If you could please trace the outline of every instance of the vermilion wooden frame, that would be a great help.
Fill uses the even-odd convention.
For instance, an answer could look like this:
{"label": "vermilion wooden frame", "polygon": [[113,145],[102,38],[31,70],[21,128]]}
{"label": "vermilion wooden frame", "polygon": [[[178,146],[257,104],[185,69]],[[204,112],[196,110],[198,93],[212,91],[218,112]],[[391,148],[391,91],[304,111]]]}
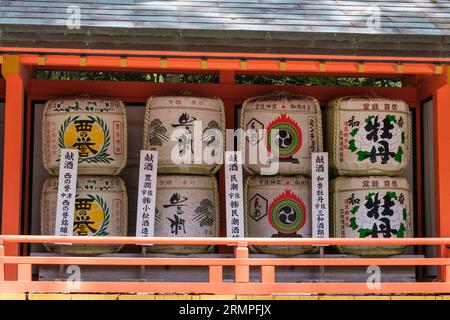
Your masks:
{"label": "vermilion wooden frame", "polygon": [[[421,238],[409,239],[309,239],[253,238],[239,239],[217,238],[152,238],[116,237],[59,237],[37,236],[0,236],[0,292],[9,293],[40,292],[85,292],[124,293],[175,293],[252,294],[308,293],[317,294],[347,294],[420,293],[425,294],[450,293],[450,258],[350,258],[346,259],[336,258],[257,258],[249,257],[248,245],[255,245],[366,245],[425,244],[443,247],[450,244],[450,238],[426,239]],[[170,258],[148,257],[144,258],[98,257],[14,257],[4,255],[4,244],[21,243],[65,243],[130,244],[162,244],[225,245],[234,247],[234,258]],[[369,286],[365,283],[278,283],[275,278],[275,268],[281,266],[370,266],[372,265],[385,266],[434,265],[441,266],[445,274],[445,280],[441,282],[382,283],[378,286]],[[209,281],[205,282],[89,282],[80,280],[76,286],[69,286],[67,281],[32,281],[32,265],[49,265],[142,266],[203,266],[209,268]],[[3,264],[18,265],[18,281],[6,281],[2,269]],[[223,266],[230,266],[234,268],[234,281],[225,283],[223,279]],[[250,266],[260,267],[260,282],[250,282]]]}
{"label": "vermilion wooden frame", "polygon": [[[435,110],[435,129],[436,193],[438,229],[438,237],[450,237],[450,204],[446,200],[450,194],[450,167],[446,167],[450,152],[450,127],[445,121],[450,118],[450,72],[446,64],[450,63],[450,59],[437,59],[398,57],[359,57],[295,55],[198,53],[192,52],[159,52],[92,50],[8,48],[0,48],[0,52],[7,52],[0,57],[5,84],[5,134],[2,224],[2,234],[19,235],[24,225],[21,220],[22,209],[28,207],[27,198],[22,195],[23,191],[27,192],[27,176],[22,180],[23,172],[28,172],[29,162],[22,163],[23,158],[30,159],[21,152],[30,146],[28,126],[32,100],[46,100],[64,95],[70,95],[88,92],[95,95],[114,96],[126,102],[144,102],[148,96],[155,94],[172,94],[182,91],[190,91],[194,94],[221,97],[225,103],[227,128],[235,128],[234,106],[249,97],[279,90],[288,90],[292,92],[314,96],[324,103],[339,96],[367,93],[368,90],[381,96],[404,99],[413,108],[419,107],[422,100],[432,96]],[[177,84],[81,81],[38,80],[31,77],[35,68],[50,68],[80,70],[106,70],[117,71],[156,70],[160,72],[219,72],[220,84]],[[320,87],[250,85],[236,85],[233,78],[239,73],[263,73],[275,75],[290,74],[304,74],[352,76],[403,76],[409,79],[409,87],[400,88]],[[13,264],[5,267],[5,280],[16,280],[20,278],[21,268]],[[19,256],[18,241],[28,242],[27,238],[22,238],[17,241],[10,241],[5,248],[5,256]],[[440,279],[447,282],[450,278],[448,268],[441,267]],[[450,256],[445,241],[440,246],[440,256],[444,258]],[[185,286],[175,286],[171,290],[183,293]],[[421,187],[421,170],[416,173],[417,184]],[[377,264],[386,264],[389,259],[375,259]],[[14,260],[9,260],[0,254],[0,264]],[[422,202],[419,195],[417,206],[421,215]],[[394,285],[385,292],[399,292]],[[416,112],[416,123],[420,125],[420,112]],[[223,195],[223,171],[219,176]],[[415,148],[420,148],[420,137],[417,137]],[[327,294],[326,285],[317,290]],[[420,151],[416,160],[420,170]],[[234,289],[243,293],[251,289]],[[223,213],[225,201],[221,201]],[[337,239],[338,244],[346,239]],[[330,287],[329,293],[336,291]],[[222,228],[221,235],[225,234]]]}

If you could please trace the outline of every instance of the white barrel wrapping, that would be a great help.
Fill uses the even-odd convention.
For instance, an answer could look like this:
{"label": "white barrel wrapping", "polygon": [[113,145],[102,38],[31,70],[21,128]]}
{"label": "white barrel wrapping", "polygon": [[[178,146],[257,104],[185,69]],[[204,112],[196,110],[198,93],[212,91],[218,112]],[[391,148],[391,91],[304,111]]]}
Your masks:
{"label": "white barrel wrapping", "polygon": [[[308,238],[312,236],[311,208],[311,183],[310,178],[299,176],[286,177],[276,176],[271,177],[257,176],[252,176],[246,179],[245,190],[245,211],[246,231],[247,237],[257,237],[278,238],[282,237],[295,238]],[[255,250],[261,253],[288,255],[300,254],[305,252],[312,251],[312,247],[292,246],[253,246]]]}
{"label": "white barrel wrapping", "polygon": [[[311,152],[322,152],[323,144],[321,114],[319,102],[315,98],[306,96],[298,96],[282,92],[265,96],[250,98],[244,102],[241,113],[241,128],[246,132],[246,136],[241,139],[242,146],[245,153],[245,158],[244,166],[247,171],[256,174],[272,175],[276,174],[287,175],[304,174],[309,175],[311,171]],[[270,167],[272,163],[278,163],[278,172],[272,173],[264,173],[261,169]]]}
{"label": "white barrel wrapping", "polygon": [[409,162],[411,150],[411,118],[408,106],[404,101],[380,98],[358,97],[343,97],[330,102],[328,107],[327,116],[328,131],[327,136],[327,146],[330,156],[330,165],[333,171],[340,175],[358,176],[377,175],[399,175]]}
{"label": "white barrel wrapping", "polygon": [[[170,175],[158,175],[157,186],[155,216],[155,237],[219,237],[219,232],[220,221],[219,214],[219,204],[216,178],[212,176]],[[183,254],[206,253],[212,249],[212,246],[178,245],[157,245],[148,247],[149,251],[154,252]]]}
{"label": "white barrel wrapping", "polygon": [[116,175],[120,173],[127,161],[127,124],[125,106],[120,100],[109,98],[94,98],[77,97],[73,98],[64,98],[48,101],[45,106],[42,121],[42,142],[43,164],[51,175],[58,175],[60,151],[63,148],[77,149],[79,153],[79,161],[78,174],[83,175],[93,174],[98,175]]}
{"label": "white barrel wrapping", "polygon": [[[106,177],[104,176],[78,176],[75,206],[73,232],[73,236],[97,236],[101,237],[112,236],[127,236],[128,218],[128,205],[126,189],[124,182],[117,176]],[[46,180],[43,188],[41,200],[41,235],[55,235],[55,221],[57,205],[57,199],[58,177],[51,177]],[[110,253],[120,251],[121,245],[104,245],[74,244],[72,245],[47,245],[48,251],[54,251],[75,254],[93,254]]]}
{"label": "white barrel wrapping", "polygon": [[[340,177],[332,180],[332,231],[334,237],[347,238],[406,238],[413,237],[413,215],[412,194],[406,179],[398,177]],[[341,253],[364,255],[390,255],[401,254],[406,246],[338,246]]]}
{"label": "white barrel wrapping", "polygon": [[223,102],[219,99],[214,98],[183,96],[155,96],[148,99],[146,107],[143,148],[147,150],[157,150],[159,153],[158,172],[165,174],[196,174],[203,175],[214,174],[220,167],[223,157],[225,138],[225,119]]}

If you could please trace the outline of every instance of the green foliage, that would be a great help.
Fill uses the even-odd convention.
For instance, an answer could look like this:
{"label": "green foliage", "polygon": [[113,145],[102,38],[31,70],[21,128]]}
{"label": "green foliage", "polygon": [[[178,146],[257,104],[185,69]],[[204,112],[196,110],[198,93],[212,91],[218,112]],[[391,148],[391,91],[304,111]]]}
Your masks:
{"label": "green foliage", "polygon": [[128,81],[149,82],[168,83],[172,82],[179,83],[218,83],[218,76],[214,74],[169,74],[133,72],[114,72],[72,71],[39,70],[37,73],[36,77],[41,79],[60,80],[86,80],[109,81]]}
{"label": "green foliage", "polygon": [[401,81],[393,79],[384,79],[362,78],[338,77],[327,77],[305,76],[280,76],[272,77],[261,75],[238,75],[236,78],[236,83],[241,84],[256,84],[279,85],[293,85],[316,86],[356,86],[393,87],[401,87]]}
{"label": "green foliage", "polygon": [[[82,80],[117,81],[133,81],[148,82],[169,83],[173,82],[178,83],[218,83],[219,79],[218,74],[176,74],[164,73],[142,72],[119,72],[69,71],[47,70],[38,70],[36,77],[41,79]],[[402,87],[401,81],[396,79],[372,78],[338,77],[297,76],[276,76],[254,75],[237,75],[235,82],[238,84],[254,84],[277,85],[292,85],[315,86],[344,86],[349,87],[354,86],[359,87],[363,86],[382,87]]]}

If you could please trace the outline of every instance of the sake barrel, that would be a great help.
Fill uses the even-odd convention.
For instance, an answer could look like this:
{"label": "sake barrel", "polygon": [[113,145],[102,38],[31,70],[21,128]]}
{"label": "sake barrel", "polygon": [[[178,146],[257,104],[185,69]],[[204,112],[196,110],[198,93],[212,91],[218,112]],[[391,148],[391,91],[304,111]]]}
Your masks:
{"label": "sake barrel", "polygon": [[[277,176],[270,177],[264,176],[252,176],[246,179],[245,188],[245,209],[246,233],[248,237],[289,238],[308,238],[312,236],[311,212],[311,183],[309,178],[298,176],[287,177]],[[312,250],[312,247],[300,246],[254,246],[252,250],[262,253],[286,255],[291,255],[304,253]]]}
{"label": "sake barrel", "polygon": [[[73,231],[73,236],[97,236],[101,237],[110,236],[127,236],[127,231],[128,219],[127,221],[128,206],[126,188],[124,183],[118,176],[78,176],[75,204]],[[44,185],[41,200],[41,235],[55,235],[55,224],[57,205],[57,199],[58,177],[52,177],[47,179]],[[87,254],[91,255],[105,253],[111,253],[119,251],[121,247],[120,245],[102,245],[80,244],[75,244],[71,245],[47,245],[47,250],[59,252],[62,249],[64,253],[77,254]]]}
{"label": "sake barrel", "polygon": [[311,153],[322,151],[322,129],[320,105],[316,99],[312,97],[292,95],[284,92],[259,97],[251,98],[244,102],[241,112],[241,127],[246,133],[241,139],[245,157],[244,167],[248,171],[255,174],[271,175],[278,174],[282,175],[311,174]]}
{"label": "sake barrel", "polygon": [[[332,181],[332,230],[334,237],[349,238],[404,238],[413,237],[413,211],[411,190],[406,179],[399,177],[382,177],[339,177]],[[342,253],[362,255],[390,255],[401,254],[406,246],[339,246],[338,248]]]}
{"label": "sake barrel", "polygon": [[127,124],[125,106],[120,100],[108,98],[97,98],[78,97],[74,98],[63,98],[49,101],[45,104],[42,121],[42,150],[44,167],[53,175],[58,174],[60,151],[63,148],[79,149],[79,161],[78,174],[83,175],[116,175],[120,173],[127,161]]}
{"label": "sake barrel", "polygon": [[157,150],[159,154],[158,172],[165,174],[196,174],[203,175],[214,174],[220,167],[223,160],[225,129],[225,120],[223,103],[220,99],[188,96],[155,96],[149,98],[146,105],[143,148],[147,150]]}
{"label": "sake barrel", "polygon": [[330,156],[330,165],[333,171],[340,175],[358,176],[377,175],[399,175],[408,164],[411,150],[411,122],[409,109],[407,104],[400,100],[392,99],[361,97],[345,97],[330,101],[327,113],[328,132],[327,145]]}
{"label": "sake barrel", "polygon": [[[174,175],[158,175],[157,182],[155,218],[155,227],[154,232],[156,237],[218,237],[220,224],[219,217],[219,204],[216,179],[212,176]],[[154,245],[147,248],[152,252],[182,254],[207,253],[212,250],[213,246],[179,245]]]}

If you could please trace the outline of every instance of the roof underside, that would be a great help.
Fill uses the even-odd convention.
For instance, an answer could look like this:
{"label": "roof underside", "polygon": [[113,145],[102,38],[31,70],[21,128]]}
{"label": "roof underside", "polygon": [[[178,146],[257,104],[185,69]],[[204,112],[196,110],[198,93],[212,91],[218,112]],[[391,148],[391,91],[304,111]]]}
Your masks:
{"label": "roof underside", "polygon": [[[162,1],[120,0],[30,1],[0,1],[0,46],[95,49],[111,49],[185,51],[318,54],[337,54],[344,55],[450,57],[450,0],[371,1],[309,0],[196,0],[186,1],[170,0]],[[80,11],[81,29],[67,28],[67,22],[76,17],[77,7]],[[376,25],[378,9],[380,25]]]}

